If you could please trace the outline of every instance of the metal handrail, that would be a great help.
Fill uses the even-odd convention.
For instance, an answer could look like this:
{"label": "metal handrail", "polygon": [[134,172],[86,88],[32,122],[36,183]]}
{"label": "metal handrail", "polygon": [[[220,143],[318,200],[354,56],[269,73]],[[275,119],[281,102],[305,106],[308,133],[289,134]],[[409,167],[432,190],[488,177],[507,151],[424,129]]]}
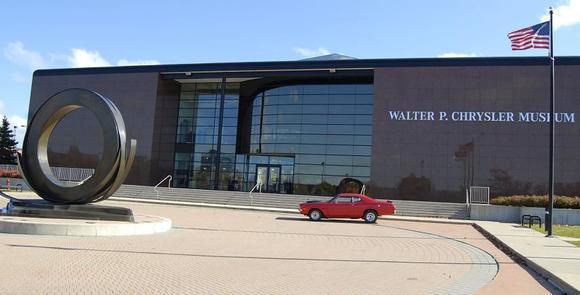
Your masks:
{"label": "metal handrail", "polygon": [[167,175],[166,177],[162,179],[159,183],[154,186],[154,188],[153,188],[156,193],[156,198],[159,199],[159,191],[157,190],[158,186],[162,184],[165,180],[169,179],[168,184],[168,188],[170,188],[171,187],[172,175]]}
{"label": "metal handrail", "polygon": [[79,184],[82,184],[87,180],[93,176],[94,175],[91,175],[82,180]]}
{"label": "metal handrail", "polygon": [[251,190],[249,193],[250,201],[250,205],[253,206],[253,197],[252,192],[253,192],[258,188],[260,193],[261,193],[261,189],[263,184],[261,183],[256,183],[256,184]]}
{"label": "metal handrail", "polygon": [[478,186],[470,186],[469,189],[468,195],[469,199],[468,203],[469,205],[474,204],[489,204],[490,187]]}

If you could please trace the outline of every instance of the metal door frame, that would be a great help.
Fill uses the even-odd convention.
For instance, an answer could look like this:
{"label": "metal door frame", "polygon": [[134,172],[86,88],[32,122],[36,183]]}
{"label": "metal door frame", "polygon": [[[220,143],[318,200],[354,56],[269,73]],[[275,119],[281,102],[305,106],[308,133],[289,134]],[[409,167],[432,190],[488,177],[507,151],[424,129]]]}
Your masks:
{"label": "metal door frame", "polygon": [[[254,180],[254,183],[258,184],[257,180],[258,176],[258,169],[261,167],[266,167],[267,172],[266,177],[266,183],[264,184],[266,189],[266,192],[271,193],[280,193],[281,185],[281,169],[282,165],[278,164],[255,164],[256,166],[256,172]],[[269,187],[270,183],[270,168],[278,168],[278,184],[277,191],[273,192],[267,191]]]}

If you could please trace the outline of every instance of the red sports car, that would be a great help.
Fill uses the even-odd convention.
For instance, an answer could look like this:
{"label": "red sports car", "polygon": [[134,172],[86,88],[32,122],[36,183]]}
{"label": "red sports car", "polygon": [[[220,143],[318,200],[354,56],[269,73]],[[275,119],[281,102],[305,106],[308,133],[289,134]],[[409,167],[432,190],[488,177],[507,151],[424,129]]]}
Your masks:
{"label": "red sports car", "polygon": [[348,193],[345,193],[337,195],[328,201],[310,201],[300,204],[300,213],[308,216],[312,220],[317,221],[323,218],[362,218],[368,223],[375,223],[378,217],[382,215],[390,215],[394,214],[396,209],[394,204],[388,200],[376,200],[365,195]]}

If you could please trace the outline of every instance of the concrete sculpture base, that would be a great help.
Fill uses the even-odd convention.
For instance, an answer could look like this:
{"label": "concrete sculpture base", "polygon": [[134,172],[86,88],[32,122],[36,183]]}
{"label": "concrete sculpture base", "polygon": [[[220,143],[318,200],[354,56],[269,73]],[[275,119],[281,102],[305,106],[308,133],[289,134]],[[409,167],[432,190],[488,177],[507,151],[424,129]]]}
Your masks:
{"label": "concrete sculpture base", "polygon": [[91,221],[76,219],[58,219],[27,217],[5,216],[0,216],[0,232],[4,233],[19,234],[42,235],[75,236],[121,236],[144,235],[154,234],[169,231],[172,226],[172,220],[162,217],[143,215],[136,215],[133,222],[103,221]]}
{"label": "concrete sculpture base", "polygon": [[96,205],[92,204],[72,205],[65,205],[50,203],[43,200],[24,200],[11,198],[6,208],[2,211],[2,215],[18,217],[33,217],[46,218],[69,219],[99,220],[112,221],[117,221],[134,222],[134,217],[131,209],[120,207]]}

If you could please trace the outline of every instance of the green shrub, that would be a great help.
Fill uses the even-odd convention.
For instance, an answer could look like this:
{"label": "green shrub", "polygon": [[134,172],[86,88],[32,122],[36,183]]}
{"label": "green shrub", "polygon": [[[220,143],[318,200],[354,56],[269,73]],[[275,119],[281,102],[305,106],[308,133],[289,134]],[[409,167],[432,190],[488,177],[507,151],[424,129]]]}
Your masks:
{"label": "green shrub", "polygon": [[[502,196],[494,197],[490,200],[490,204],[497,205],[512,206],[535,207],[546,207],[548,204],[548,196],[524,195],[516,195],[512,196]],[[580,209],[580,197],[555,196],[554,205],[555,208],[563,208]]]}

